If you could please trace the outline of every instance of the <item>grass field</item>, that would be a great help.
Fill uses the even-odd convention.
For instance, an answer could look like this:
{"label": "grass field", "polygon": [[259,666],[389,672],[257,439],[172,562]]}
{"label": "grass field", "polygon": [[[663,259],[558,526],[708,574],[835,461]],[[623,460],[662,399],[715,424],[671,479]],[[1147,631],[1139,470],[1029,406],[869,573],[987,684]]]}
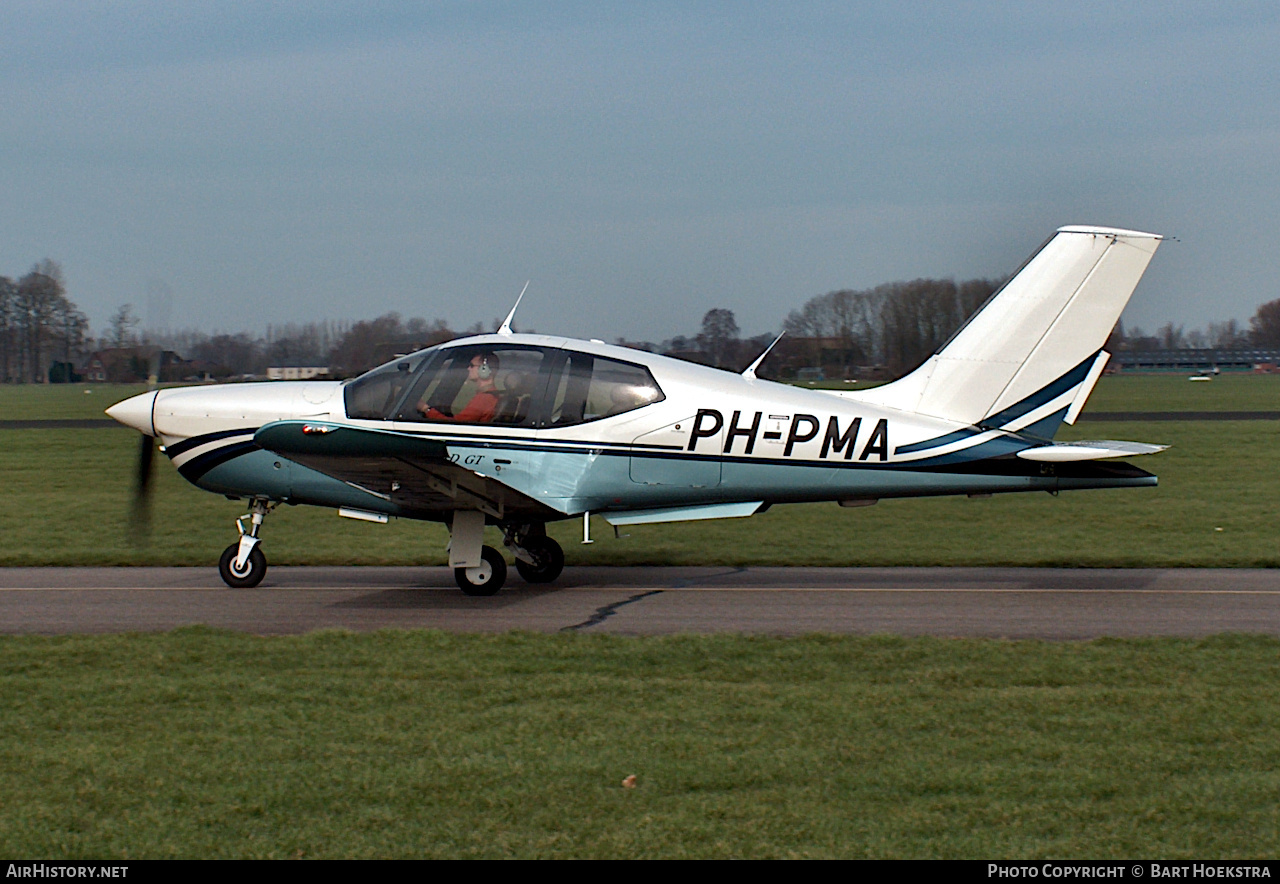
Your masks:
{"label": "grass field", "polygon": [[[1275,501],[1280,499],[1280,421],[1201,422],[1081,424],[1061,431],[1059,439],[1114,438],[1172,444],[1171,450],[1135,462],[1161,476],[1159,488],[997,496],[990,499],[944,498],[884,501],[872,508],[844,509],[833,504],[781,506],[751,519],[631,527],[627,538],[616,539],[604,520],[594,520],[595,545],[581,546],[578,520],[551,526],[572,564],[688,564],[1184,566],[1267,567],[1280,565],[1280,534],[1275,523]],[[235,537],[233,520],[245,506],[189,486],[163,458],[157,465],[153,529],[145,544],[126,534],[137,434],[122,428],[91,430],[0,430],[0,485],[14,504],[0,512],[0,565],[143,564],[210,565]],[[333,510],[283,506],[270,516],[264,531],[264,549],[273,564],[442,564],[447,532],[439,525],[402,520],[383,526],[337,518]],[[1191,384],[1178,377],[1105,377],[1096,398],[1116,410],[1147,410],[1149,400],[1168,410],[1210,410],[1205,388],[1221,391],[1224,410],[1275,410],[1280,386],[1272,376],[1233,376],[1207,384]],[[85,417],[80,400],[94,398],[94,409],[122,396],[121,390],[86,396],[74,388],[0,388],[12,412],[30,416]]]}
{"label": "grass field", "polygon": [[452,636],[435,633],[325,634],[271,640],[186,629],[169,635],[0,639],[0,765],[5,785],[0,842],[12,857],[746,857],[1211,858],[1274,856],[1280,849],[1280,702],[1274,639],[1233,637],[1068,644],[815,636],[789,640],[739,637]]}
{"label": "grass field", "polygon": [[1210,382],[1189,382],[1187,374],[1155,374],[1125,373],[1106,376],[1102,378],[1088,401],[1085,412],[1143,411],[1147,412],[1180,411],[1280,411],[1280,374],[1258,375],[1247,373],[1224,373]]}
{"label": "grass field", "polygon": [[[1275,855],[1280,849],[1279,641],[1261,636],[1059,643],[814,636],[786,639],[738,637],[458,636],[426,632],[330,633],[268,639],[190,629],[159,635],[0,638],[0,842],[10,855],[47,858],[236,857],[737,857],[1221,858]],[[1173,449],[1137,462],[1162,476],[1160,488],[889,502],[852,511],[829,505],[779,507],[754,519],[638,527],[620,541],[599,521],[594,546],[578,545],[579,522],[553,526],[572,563],[1278,566],[1280,421],[1200,422],[1065,427],[1059,438],[1106,437],[1170,443]],[[133,546],[124,532],[137,434],[107,429],[0,431],[0,564],[215,563],[243,506],[193,488],[161,462],[150,543]],[[443,563],[446,534],[439,526],[402,521],[380,526],[342,520],[327,510],[283,507],[267,521],[265,546],[272,563]],[[1206,384],[1148,376],[1103,379],[1091,408],[1114,411],[1275,410],[1280,388],[1272,378],[1233,377]],[[0,419],[86,418],[131,390],[0,387]]]}
{"label": "grass field", "polygon": [[146,385],[0,385],[0,420],[57,420],[105,418],[104,410],[114,403],[146,390]]}

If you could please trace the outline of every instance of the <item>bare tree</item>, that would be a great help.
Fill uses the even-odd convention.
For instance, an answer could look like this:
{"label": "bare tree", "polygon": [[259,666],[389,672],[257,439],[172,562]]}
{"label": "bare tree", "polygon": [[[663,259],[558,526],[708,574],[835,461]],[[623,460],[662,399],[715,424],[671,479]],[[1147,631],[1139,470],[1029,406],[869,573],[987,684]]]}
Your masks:
{"label": "bare tree", "polygon": [[1182,326],[1174,326],[1173,322],[1167,322],[1157,333],[1161,349],[1170,350],[1187,348],[1187,340]]}
{"label": "bare tree", "polygon": [[709,364],[719,367],[727,367],[737,358],[739,345],[739,329],[732,311],[721,308],[713,308],[704,315],[702,322],[702,330],[697,338],[700,350],[707,356]]}
{"label": "bare tree", "polygon": [[977,279],[956,284],[953,280],[918,279],[913,281],[884,284],[868,291],[839,290],[812,298],[798,310],[792,310],[782,326],[793,339],[792,345],[806,350],[810,364],[839,363],[846,370],[873,360],[885,365],[891,374],[901,374],[912,369],[944,343],[999,287],[995,280]]}
{"label": "bare tree", "polygon": [[838,290],[811,298],[798,310],[792,310],[783,323],[783,328],[791,339],[805,349],[809,362],[816,364],[821,360],[823,352],[839,351],[840,361],[847,365],[863,363],[873,348],[872,320],[876,312],[876,301],[871,291]]}
{"label": "bare tree", "polygon": [[397,313],[390,313],[373,320],[354,323],[334,346],[330,353],[331,372],[340,376],[351,376],[394,358],[397,354],[410,352],[450,340],[458,336],[444,321],[438,319],[428,322],[419,318],[411,318],[406,325]]}
{"label": "bare tree", "polygon": [[1250,321],[1250,338],[1255,346],[1269,348],[1280,347],[1280,298],[1261,305]]}
{"label": "bare tree", "polygon": [[73,366],[83,355],[88,343],[89,322],[87,316],[68,300],[63,297],[58,309],[54,334],[61,349],[61,360],[64,364],[62,378],[65,383],[73,379]]}
{"label": "bare tree", "polygon": [[1249,333],[1240,328],[1238,321],[1234,318],[1222,323],[1209,323],[1207,335],[1210,348],[1228,350],[1246,348],[1249,344]]}
{"label": "bare tree", "polygon": [[192,343],[188,349],[189,357],[205,365],[204,369],[216,377],[224,377],[234,374],[259,374],[265,369],[266,361],[260,342],[253,339],[245,332],[234,335],[218,334]]}
{"label": "bare tree", "polygon": [[57,263],[49,259],[43,259],[18,281],[15,301],[20,340],[19,353],[20,375],[22,379],[37,382],[47,381],[43,370],[47,348],[55,343],[63,314],[75,308],[66,300],[61,268]]}
{"label": "bare tree", "polygon": [[137,331],[140,321],[134,312],[133,303],[126,303],[121,305],[109,320],[108,327],[107,341],[111,347],[119,348],[137,345]]}
{"label": "bare tree", "polygon": [[879,323],[879,351],[891,375],[902,375],[912,370],[943,345],[986,301],[999,286],[992,280],[971,280],[959,285],[950,280],[920,279],[903,283],[894,283],[878,287],[874,292],[881,300]]}
{"label": "bare tree", "polygon": [[267,354],[270,364],[275,365],[304,362],[316,365],[327,365],[332,344],[327,323],[311,322],[301,326],[291,323],[281,327],[268,327],[268,338]]}
{"label": "bare tree", "polygon": [[15,378],[14,363],[18,343],[17,320],[17,287],[13,280],[7,277],[0,277],[0,382],[9,382]]}

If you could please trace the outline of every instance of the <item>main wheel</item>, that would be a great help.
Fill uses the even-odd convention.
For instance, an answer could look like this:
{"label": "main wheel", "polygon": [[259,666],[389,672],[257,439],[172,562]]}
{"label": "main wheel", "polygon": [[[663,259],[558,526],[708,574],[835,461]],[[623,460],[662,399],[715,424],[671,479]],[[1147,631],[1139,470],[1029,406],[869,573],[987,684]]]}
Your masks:
{"label": "main wheel", "polygon": [[515,567],[524,580],[530,583],[548,583],[553,581],[561,574],[565,562],[563,550],[554,539],[544,536],[532,536],[525,539],[521,547],[535,559],[534,563],[529,563],[519,558],[516,559]]}
{"label": "main wheel", "polygon": [[226,584],[233,588],[251,588],[257,586],[263,579],[267,570],[267,563],[260,544],[254,546],[242,568],[237,568],[235,563],[239,550],[239,542],[228,547],[223,553],[219,562],[219,573]]}
{"label": "main wheel", "polygon": [[482,549],[482,564],[472,568],[455,568],[455,580],[464,593],[471,596],[489,596],[497,593],[505,582],[507,571],[507,566],[501,554],[496,549],[486,545]]}

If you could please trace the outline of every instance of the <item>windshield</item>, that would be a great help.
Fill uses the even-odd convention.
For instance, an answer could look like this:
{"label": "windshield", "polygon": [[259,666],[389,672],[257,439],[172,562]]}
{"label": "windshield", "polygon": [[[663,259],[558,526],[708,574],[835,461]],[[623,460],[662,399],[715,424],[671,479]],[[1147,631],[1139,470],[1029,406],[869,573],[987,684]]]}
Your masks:
{"label": "windshield", "polygon": [[356,378],[345,385],[344,392],[347,417],[352,418],[377,420],[385,418],[397,404],[418,370],[438,353],[439,348],[432,348],[397,358]]}

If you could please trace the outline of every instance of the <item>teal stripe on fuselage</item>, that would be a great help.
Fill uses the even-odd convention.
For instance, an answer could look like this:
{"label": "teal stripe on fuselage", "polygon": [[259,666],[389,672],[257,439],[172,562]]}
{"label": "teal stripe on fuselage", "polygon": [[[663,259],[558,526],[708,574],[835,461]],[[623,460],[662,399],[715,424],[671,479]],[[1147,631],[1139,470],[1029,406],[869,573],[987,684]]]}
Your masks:
{"label": "teal stripe on fuselage", "polygon": [[[993,444],[987,443],[953,455],[906,463],[770,460],[661,453],[629,454],[622,450],[583,446],[571,451],[545,445],[486,442],[472,445],[451,444],[448,451],[460,461],[479,460],[466,466],[571,517],[582,512],[759,500],[775,503],[820,501],[849,498],[882,498],[1130,486],[1155,484],[1155,477],[1114,476],[1061,479],[1054,475],[1018,474],[1009,467],[1030,467],[1015,459],[1002,461],[1004,474],[984,473],[980,459],[965,455]],[[297,503],[334,507],[345,506],[410,518],[445,518],[447,513],[412,512],[390,501],[259,448],[210,468],[194,484],[221,494],[260,496]],[[644,475],[671,468],[671,482],[679,483],[681,461],[722,462],[720,484],[702,487],[688,484],[641,484],[631,479],[634,459],[645,461]],[[1021,449],[1027,445],[1010,438],[1004,441]]]}

